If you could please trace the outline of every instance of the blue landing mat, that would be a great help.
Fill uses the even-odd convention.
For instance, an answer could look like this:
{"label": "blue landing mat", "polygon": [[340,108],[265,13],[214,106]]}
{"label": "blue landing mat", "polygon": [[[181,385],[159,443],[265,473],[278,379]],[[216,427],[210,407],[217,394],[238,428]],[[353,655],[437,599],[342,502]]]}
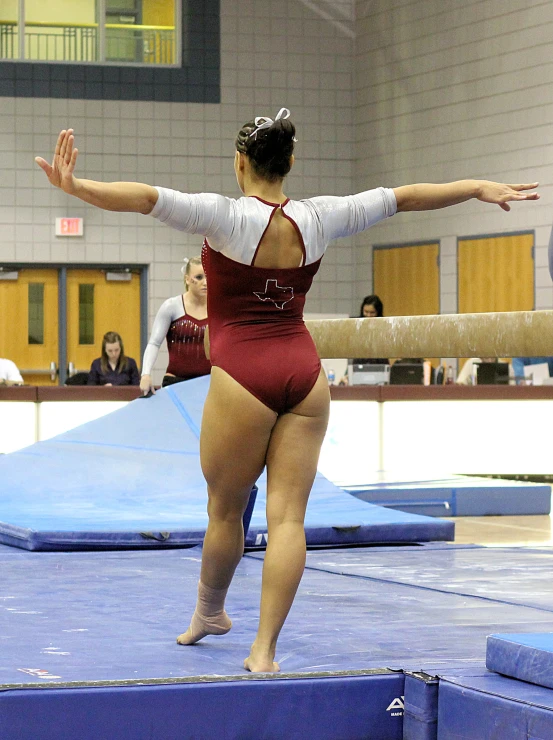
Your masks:
{"label": "blue landing mat", "polygon": [[364,485],[349,486],[344,488],[355,497],[363,501],[403,511],[431,516],[449,516],[536,515],[549,514],[551,509],[551,486],[525,482],[461,476],[435,480],[396,481],[390,480]]}
{"label": "blue landing mat", "polygon": [[486,665],[488,669],[507,676],[553,689],[553,633],[543,633],[533,634],[524,633],[520,634],[502,634],[490,635],[487,640],[486,659]]}
{"label": "blue landing mat", "polygon": [[483,673],[474,676],[440,675],[438,711],[438,740],[551,740],[553,736],[553,691],[497,675]]}
{"label": "blue landing mat", "polygon": [[378,582],[408,586],[413,589],[464,595],[502,604],[522,605],[553,612],[553,591],[550,574],[553,568],[553,549],[499,548],[459,547],[454,545],[434,548],[430,546],[393,548],[357,549],[346,551],[312,551],[307,554],[307,566],[314,569]]}
{"label": "blue landing mat", "polygon": [[[209,378],[200,378],[163,389],[150,399],[139,399],[109,415],[54,438],[0,458],[0,542],[32,550],[82,549],[184,546],[202,542],[207,523],[205,485],[199,462],[199,426]],[[358,501],[318,474],[311,496],[306,519],[306,532],[309,545],[448,540],[453,538],[453,523],[372,506]],[[265,501],[265,477],[260,480],[259,501],[252,518],[247,544],[263,546],[266,540]]]}
{"label": "blue landing mat", "polygon": [[343,677],[251,679],[217,684],[216,691],[207,680],[175,685],[65,689],[61,691],[45,689],[39,691],[15,690],[0,693],[0,722],[3,740],[148,740],[305,740],[310,737],[319,740],[358,740],[363,737],[381,740],[402,740],[402,715],[394,709],[403,692],[403,675],[389,673]]}
{"label": "blue landing mat", "polygon": [[[403,676],[390,674],[389,668],[472,678],[478,665],[481,675],[486,636],[491,632],[553,631],[553,593],[543,608],[508,603],[508,596],[516,589],[522,602],[536,585],[538,574],[525,587],[507,566],[498,580],[494,549],[451,547],[452,555],[478,554],[482,588],[503,588],[496,600],[464,595],[469,589],[456,574],[458,593],[445,591],[449,576],[446,546],[362,548],[355,551],[367,563],[389,563],[391,572],[416,566],[421,573],[424,559],[444,559],[440,583],[433,588],[417,588],[413,584],[347,576],[308,566],[280,640],[278,656],[283,673],[305,676],[298,684],[284,676],[266,681],[248,678],[240,667],[254,637],[258,615],[262,562],[260,554],[245,556],[239,566],[226,604],[235,626],[229,635],[186,648],[174,643],[193,612],[201,549],[114,552],[36,553],[11,548],[0,550],[0,640],[0,723],[6,740],[99,740],[149,740],[161,728],[164,740],[237,738],[244,740],[295,738],[401,740]],[[311,553],[331,560],[347,573],[348,551]],[[550,562],[542,561],[543,582],[550,580]],[[292,718],[300,711],[304,713],[294,729]],[[175,733],[173,721],[172,713],[182,721]],[[467,562],[464,580],[473,583]],[[377,722],[389,722],[381,734]],[[233,734],[231,720],[242,734]],[[524,549],[514,551],[526,561]],[[256,725],[245,725],[250,714]],[[323,677],[325,672],[346,674]]]}
{"label": "blue landing mat", "polygon": [[[178,646],[173,640],[186,626],[194,607],[201,552],[197,547],[187,550],[167,550],[123,552],[32,553],[20,550],[0,554],[0,642],[2,646],[0,686],[37,683],[37,674],[23,672],[28,669],[46,670],[53,678],[38,676],[42,684],[101,681],[144,680],[204,675],[234,675],[242,673],[241,666],[253,639],[258,618],[262,563],[259,555],[243,557],[228,597],[228,611],[235,625],[229,636],[207,639],[193,648]],[[486,637],[491,633],[516,632],[524,628],[538,632],[553,631],[553,596],[544,608],[508,603],[507,596],[520,584],[506,570],[502,578],[503,598],[494,600],[457,593],[414,587],[410,584],[350,577],[307,567],[292,610],[281,637],[278,656],[283,672],[344,671],[388,668],[439,672],[447,668],[483,665]],[[367,562],[379,556],[390,561],[390,548],[361,548]],[[405,565],[413,561],[415,548],[409,547],[398,553]],[[489,550],[482,549],[480,568],[485,578]],[[531,599],[531,584],[519,591],[520,600]],[[550,578],[550,567],[543,563],[543,582]],[[325,554],[340,559],[348,553],[332,551]],[[490,584],[496,580],[493,567],[487,577]],[[447,582],[448,570],[443,570],[442,581]]]}

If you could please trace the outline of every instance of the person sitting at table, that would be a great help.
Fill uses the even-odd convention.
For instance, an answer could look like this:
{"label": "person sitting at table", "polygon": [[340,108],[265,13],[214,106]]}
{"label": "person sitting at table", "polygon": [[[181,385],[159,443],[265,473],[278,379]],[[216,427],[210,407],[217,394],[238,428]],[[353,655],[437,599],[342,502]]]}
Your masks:
{"label": "person sitting at table", "polygon": [[[359,318],[378,318],[383,317],[384,314],[383,303],[379,296],[375,294],[364,297],[360,307]],[[353,364],[389,364],[389,358],[353,358]]]}
{"label": "person sitting at table", "polygon": [[91,365],[87,385],[117,386],[126,385],[140,385],[140,379],[139,373],[135,359],[125,356],[123,342],[121,336],[115,332],[108,332],[103,336],[101,357],[94,360]]}
{"label": "person sitting at table", "polygon": [[0,385],[23,385],[23,379],[15,363],[8,359],[0,358]]}

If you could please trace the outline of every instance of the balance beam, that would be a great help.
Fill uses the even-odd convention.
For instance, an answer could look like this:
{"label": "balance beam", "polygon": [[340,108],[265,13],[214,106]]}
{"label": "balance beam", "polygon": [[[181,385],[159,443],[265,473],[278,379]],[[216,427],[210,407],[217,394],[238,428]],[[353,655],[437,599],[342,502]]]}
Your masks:
{"label": "balance beam", "polygon": [[553,356],[553,311],[536,311],[431,315],[395,317],[310,320],[305,322],[313,338],[320,357],[325,359],[342,358],[479,357],[516,357]]}

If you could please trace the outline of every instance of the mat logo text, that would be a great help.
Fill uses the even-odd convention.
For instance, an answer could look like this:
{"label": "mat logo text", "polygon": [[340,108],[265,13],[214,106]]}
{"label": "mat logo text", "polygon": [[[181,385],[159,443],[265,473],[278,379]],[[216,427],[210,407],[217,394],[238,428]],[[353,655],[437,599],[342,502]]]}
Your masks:
{"label": "mat logo text", "polygon": [[396,698],[391,702],[386,711],[391,712],[390,716],[392,717],[403,716],[404,704],[404,695]]}

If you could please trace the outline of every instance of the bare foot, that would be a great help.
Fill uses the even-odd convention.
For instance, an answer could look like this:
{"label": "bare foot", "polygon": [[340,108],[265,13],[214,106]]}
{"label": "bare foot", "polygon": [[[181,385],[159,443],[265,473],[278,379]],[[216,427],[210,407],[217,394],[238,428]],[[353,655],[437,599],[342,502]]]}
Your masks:
{"label": "bare foot", "polygon": [[278,663],[273,661],[268,661],[263,662],[259,661],[255,661],[249,656],[244,662],[244,668],[249,671],[253,673],[276,673],[280,672],[280,667]]}
{"label": "bare foot", "polygon": [[208,635],[222,635],[228,633],[232,626],[232,622],[224,610],[221,614],[215,617],[201,617],[196,611],[193,616],[189,627],[187,631],[177,637],[177,643],[183,645],[191,645],[196,643]]}
{"label": "bare foot", "polygon": [[249,657],[244,660],[244,668],[249,671],[255,673],[275,673],[280,672],[280,667],[277,662],[273,661],[274,655],[274,650],[270,651],[257,649],[254,644],[251,648]]}

